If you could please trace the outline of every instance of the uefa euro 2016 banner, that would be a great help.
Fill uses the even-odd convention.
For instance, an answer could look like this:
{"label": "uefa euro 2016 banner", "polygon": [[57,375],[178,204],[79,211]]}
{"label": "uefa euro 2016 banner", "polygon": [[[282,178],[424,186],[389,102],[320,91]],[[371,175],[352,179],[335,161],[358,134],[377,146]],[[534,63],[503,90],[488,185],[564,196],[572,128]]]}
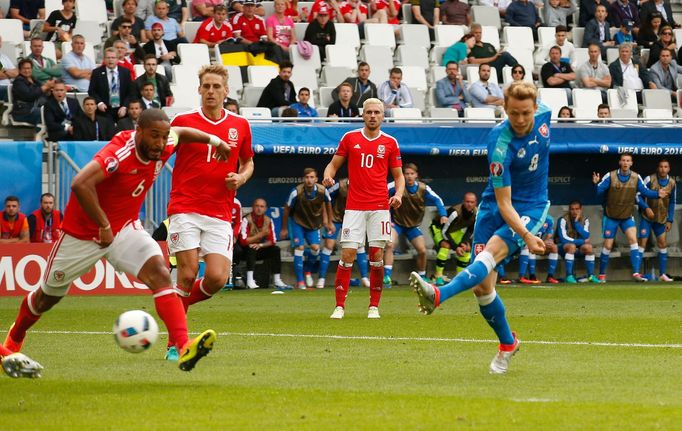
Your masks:
{"label": "uefa euro 2016 banner", "polygon": [[[47,261],[52,244],[45,244],[31,243],[29,244],[18,244],[0,245],[0,296],[22,296],[31,291],[38,289],[47,267]],[[69,295],[122,295],[149,294],[148,287],[135,278],[124,273],[116,272],[111,264],[103,259],[95,264],[92,270],[75,281],[69,291]],[[161,243],[162,250],[166,249],[165,244]]]}

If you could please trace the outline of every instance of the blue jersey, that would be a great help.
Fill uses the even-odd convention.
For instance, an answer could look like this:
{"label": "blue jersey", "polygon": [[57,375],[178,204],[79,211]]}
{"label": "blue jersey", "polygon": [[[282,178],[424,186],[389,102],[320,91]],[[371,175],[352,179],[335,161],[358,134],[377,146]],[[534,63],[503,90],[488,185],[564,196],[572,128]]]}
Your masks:
{"label": "blue jersey", "polygon": [[551,109],[539,102],[535,116],[533,129],[528,135],[520,137],[515,136],[507,119],[498,125],[489,133],[487,146],[490,175],[488,184],[482,195],[482,199],[495,201],[494,189],[511,186],[512,194],[512,204],[535,205],[546,203],[548,199],[548,180]]}

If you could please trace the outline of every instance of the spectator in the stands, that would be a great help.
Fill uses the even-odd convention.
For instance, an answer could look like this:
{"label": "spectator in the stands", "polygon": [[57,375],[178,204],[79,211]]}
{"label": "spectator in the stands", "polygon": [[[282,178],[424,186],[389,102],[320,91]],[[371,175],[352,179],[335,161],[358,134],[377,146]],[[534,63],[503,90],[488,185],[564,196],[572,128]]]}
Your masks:
{"label": "spectator in the stands", "polygon": [[340,10],[343,17],[345,23],[351,23],[361,25],[365,23],[368,19],[368,9],[367,5],[360,0],[348,0],[341,3]]}
{"label": "spectator in the stands", "polygon": [[119,65],[116,50],[115,48],[107,48],[104,52],[104,64],[93,70],[92,76],[88,90],[88,94],[96,100],[98,112],[106,113],[115,121],[125,116],[128,102],[134,97],[134,90],[129,70]]}
{"label": "spectator in the stands", "polygon": [[128,70],[132,81],[133,81],[137,78],[133,62],[128,54],[127,46],[123,40],[118,40],[114,42],[113,47],[115,50],[117,57],[117,64],[122,67]]}
{"label": "spectator in the stands", "polygon": [[660,38],[652,45],[650,49],[649,58],[647,63],[647,67],[650,67],[659,60],[660,53],[664,49],[669,49],[675,51],[677,50],[677,47],[672,27],[666,25],[661,27]]}
{"label": "spectator in the stands", "polygon": [[570,16],[578,10],[576,0],[543,0],[543,6],[544,26],[552,27],[567,26],[567,17]]}
{"label": "spectator in the stands", "polygon": [[304,40],[318,47],[319,47],[320,59],[324,62],[326,55],[326,45],[334,45],[336,42],[336,32],[334,22],[330,20],[329,14],[330,10],[326,3],[323,3],[318,10],[315,20],[308,25],[305,32]]}
{"label": "spectator in the stands", "polygon": [[[187,6],[187,0],[166,0],[169,8],[168,13],[168,17],[172,18],[178,22],[181,28],[184,28],[185,24],[189,19],[189,9]],[[157,3],[161,0],[155,0]]]}
{"label": "spectator in the stands", "polygon": [[401,2],[398,0],[370,0],[369,5],[372,15],[372,19],[376,19],[379,23],[386,22],[395,25],[399,24],[398,16],[401,10]]}
{"label": "spectator in the stands", "polygon": [[621,24],[619,31],[614,34],[613,39],[616,46],[620,45],[624,43],[628,43],[632,44],[635,40],[632,31],[632,26],[627,21]]}
{"label": "spectator in the stands", "polygon": [[378,98],[383,101],[385,109],[385,115],[388,117],[392,116],[392,110],[398,108],[410,108],[414,107],[413,97],[409,88],[406,84],[402,83],[402,69],[395,67],[390,70],[389,79],[381,84],[378,89]]}
{"label": "spectator in the stands", "polygon": [[498,10],[501,17],[505,16],[507,8],[511,4],[512,0],[478,0],[480,5],[496,7]]}
{"label": "spectator in the stands", "polygon": [[281,115],[279,116],[286,118],[286,117],[293,118],[297,118],[298,116],[298,111],[294,108],[290,107],[286,107],[281,111]]}
{"label": "spectator in the stands", "polygon": [[435,94],[438,103],[438,107],[444,107],[454,109],[458,111],[459,116],[463,116],[465,106],[468,96],[458,64],[453,61],[446,63],[446,72],[447,76],[437,81]]}
{"label": "spectator in the stands", "polygon": [[514,0],[508,7],[505,16],[505,20],[510,26],[517,27],[527,27],[532,30],[534,39],[537,41],[537,29],[542,23],[539,13],[534,3],[528,0]]}
{"label": "spectator in the stands", "polygon": [[[105,41],[104,48],[113,47],[116,41],[121,41],[125,44],[126,54],[130,59],[131,63],[140,63],[144,57],[144,53],[142,47],[138,41],[137,37],[132,34],[132,22],[128,18],[124,18],[119,21],[117,34],[112,36]],[[139,18],[137,22],[141,22]]]}
{"label": "spectator in the stands", "polygon": [[308,22],[311,23],[317,18],[319,11],[323,6],[327,8],[330,16],[331,21],[343,23],[344,21],[340,8],[340,3],[336,0],[315,0],[313,4],[307,17]]}
{"label": "spectator in the stands", "polygon": [[143,47],[145,54],[152,54],[156,57],[159,64],[163,65],[166,77],[171,79],[172,75],[172,64],[180,64],[180,59],[177,53],[177,43],[174,41],[167,41],[163,39],[164,31],[162,24],[158,23],[154,23],[151,31],[152,37]]}
{"label": "spectator in the stands", "polygon": [[30,123],[36,125],[41,122],[40,115],[40,108],[46,102],[47,97],[50,93],[54,84],[54,79],[49,80],[42,84],[34,80],[32,76],[32,61],[27,59],[21,59],[18,65],[19,75],[14,79],[12,87],[13,107],[11,114],[15,121]]}
{"label": "spectator in the stands", "polygon": [[44,43],[42,39],[38,37],[31,38],[30,45],[31,52],[27,57],[32,63],[33,70],[32,73],[35,80],[42,84],[43,83],[50,79],[61,78],[62,74],[62,70],[55,62],[55,61],[42,55],[44,47]]}
{"label": "spectator in the stands", "polygon": [[675,22],[670,1],[668,0],[651,0],[644,2],[640,2],[641,7],[640,11],[640,15],[644,18],[652,14],[657,13],[661,15],[663,21],[662,24],[666,24],[674,28],[678,28],[680,26]]}
{"label": "spectator in the stands", "polygon": [[592,121],[592,123],[611,123],[612,121],[610,120],[611,116],[611,113],[610,108],[608,104],[603,103],[598,105],[597,110],[597,117],[600,119],[597,121]]}
{"label": "spectator in the stands", "polygon": [[132,99],[128,104],[127,115],[123,118],[118,121],[115,130],[116,133],[126,130],[135,130],[141,113],[143,110],[141,101],[137,99]]}
{"label": "spectator in the stands", "polygon": [[564,107],[561,107],[558,113],[558,118],[561,120],[559,121],[574,118],[573,113],[570,107],[566,106],[562,106]]}
{"label": "spectator in the stands", "polygon": [[284,15],[284,11],[286,10],[286,4],[285,0],[274,0],[275,13],[265,20],[267,37],[269,41],[276,44],[282,49],[284,53],[288,55],[289,49],[291,45],[296,43],[296,36],[294,27],[294,23],[292,19]]}
{"label": "spectator in the stands", "polygon": [[112,35],[117,36],[119,31],[118,29],[122,20],[126,19],[130,21],[131,25],[131,33],[139,44],[147,43],[148,39],[145,29],[144,19],[137,15],[136,13],[138,6],[138,0],[124,0],[122,6],[123,14],[112,21]]}
{"label": "spectator in the stands", "polygon": [[[469,26],[471,23],[471,9],[467,2],[465,3],[458,0],[446,0],[440,4],[440,7],[435,15],[439,15],[440,19],[444,25],[462,25]],[[434,25],[438,24],[437,16],[434,21]],[[414,5],[413,7],[413,15],[414,13]]]}
{"label": "spectator in the stands", "polygon": [[565,88],[569,103],[571,103],[571,83],[577,77],[570,64],[570,63],[561,61],[561,49],[555,46],[550,49],[550,61],[543,65],[540,73],[543,86],[547,88]]}
{"label": "spectator in the stands", "polygon": [[650,75],[646,68],[632,58],[632,49],[630,44],[623,44],[618,47],[619,51],[619,58],[609,65],[609,69],[612,79],[612,85],[614,88],[621,87],[637,91],[638,102],[641,102],[641,90],[646,88],[651,89],[657,89],[656,85],[651,80]]}
{"label": "spectator in the stands", "polygon": [[147,18],[145,22],[145,28],[148,38],[153,38],[152,31],[152,26],[157,23],[161,24],[163,27],[163,39],[166,41],[175,43],[176,45],[180,43],[188,43],[183,28],[179,22],[173,18],[169,16],[169,3],[165,0],[159,0],[155,6],[155,15]]}
{"label": "spectator in the stands", "polygon": [[97,103],[93,97],[88,96],[83,101],[83,106],[81,115],[73,117],[74,136],[74,140],[81,141],[108,141],[113,137],[115,125],[110,115],[98,114]]}
{"label": "spectator in the stands", "polygon": [[490,82],[491,68],[489,64],[481,64],[479,67],[479,80],[471,83],[468,90],[473,107],[478,108],[485,108],[494,109],[496,114],[501,114],[504,103],[504,97],[502,89],[498,85],[493,82]]}
{"label": "spectator in the stands", "polygon": [[659,31],[663,23],[662,15],[658,12],[653,12],[643,17],[643,24],[638,34],[637,41],[643,48],[651,48],[654,43],[658,40]]}
{"label": "spectator in the stands", "polygon": [[30,32],[30,21],[33,19],[45,19],[45,0],[11,0],[9,6],[9,13],[7,14],[7,18],[20,20],[22,24],[24,35],[24,39],[28,39]]}
{"label": "spectator in the stands", "polygon": [[508,51],[498,50],[491,44],[482,41],[482,28],[480,24],[476,23],[471,25],[471,32],[474,36],[476,41],[467,60],[467,64],[488,64],[492,67],[496,68],[498,78],[498,82],[502,82],[503,78],[503,70],[504,66],[513,66],[519,63]]}
{"label": "spectator in the stands", "polygon": [[279,72],[277,77],[273,78],[265,88],[262,93],[257,106],[270,108],[273,116],[281,116],[282,111],[296,101],[296,92],[293,84],[290,79],[293,71],[293,63],[286,61],[279,65]]}
{"label": "spectator in the stands", "polygon": [[666,89],[670,91],[672,100],[676,100],[678,87],[677,84],[678,80],[678,76],[682,76],[682,67],[674,59],[674,50],[664,49],[660,51],[659,60],[650,67],[649,72],[652,81],[658,89]]}
{"label": "spectator in the stands", "polygon": [[20,212],[20,202],[17,196],[10,195],[5,198],[5,207],[0,217],[0,244],[29,243],[30,239],[29,228],[27,218],[24,214]]}
{"label": "spectator in the stands", "polygon": [[142,86],[147,83],[151,83],[154,87],[154,95],[153,100],[158,102],[161,107],[172,105],[174,101],[168,78],[163,75],[156,72],[158,62],[154,54],[146,54],[144,61],[144,67],[145,73],[138,77],[135,82],[137,94],[139,98],[141,95]]}
{"label": "spectator in the stands", "polygon": [[225,109],[235,114],[239,114],[239,105],[236,99],[229,99],[225,101],[224,106]]}
{"label": "spectator in the stands", "polygon": [[587,23],[584,34],[583,43],[583,47],[588,47],[590,43],[595,43],[600,47],[603,60],[607,58],[606,50],[610,47],[615,47],[615,43],[611,37],[609,24],[606,20],[607,14],[607,10],[605,6],[600,5],[596,7],[595,17]]}
{"label": "spectator in the stands", "polygon": [[159,108],[161,107],[159,102],[154,99],[155,91],[154,84],[150,82],[145,82],[141,87],[140,92],[141,96],[140,100],[141,104],[141,108],[144,110],[146,109]]}
{"label": "spectator in the stands", "polygon": [[62,54],[62,44],[71,40],[73,31],[77,21],[77,17],[75,11],[75,0],[62,0],[63,10],[53,10],[43,24],[42,32],[47,33],[45,40],[54,42],[56,50],[57,58],[61,58]]}
{"label": "spectator in the stands", "polygon": [[410,0],[409,2],[411,6],[412,18],[411,24],[420,24],[425,25],[428,29],[431,40],[433,40],[435,35],[434,31],[435,25],[438,25],[440,21],[440,14],[441,10],[438,6],[438,0]]}
{"label": "spectator in the stands", "polygon": [[84,54],[85,44],[85,38],[78,34],[73,37],[71,44],[73,49],[63,57],[61,61],[62,76],[66,84],[80,92],[87,92],[89,87],[92,71],[95,67],[94,60]]}
{"label": "spectator in the stands", "polygon": [[560,25],[555,28],[554,42],[550,41],[543,47],[539,55],[544,61],[549,61],[549,50],[554,46],[558,46],[561,50],[561,61],[571,63],[575,50],[573,43],[567,40],[567,27]]}
{"label": "spectator in the stands", "polygon": [[601,5],[608,9],[609,5],[609,0],[579,0],[579,20],[578,27],[585,27],[587,23],[595,17],[596,11],[597,6]]}
{"label": "spectator in the stands", "polygon": [[309,101],[311,96],[310,91],[307,87],[302,87],[298,93],[298,102],[291,104],[290,108],[296,109],[298,113],[298,117],[318,117],[318,112],[314,107],[310,106]]}
{"label": "spectator in the stands", "polygon": [[82,114],[82,110],[76,98],[66,98],[66,86],[62,79],[55,79],[52,90],[52,93],[45,104],[44,109],[44,114],[47,131],[48,140],[53,141],[74,140],[73,118]]}
{"label": "spectator in the stands", "polygon": [[265,20],[256,14],[256,2],[253,0],[245,0],[242,7],[242,11],[238,13],[232,18],[231,22],[234,34],[240,43],[245,44],[250,44],[258,42],[267,36],[266,29]]}
{"label": "spectator in the stands", "polygon": [[192,43],[202,43],[206,45],[210,48],[214,48],[215,46],[228,41],[234,41],[234,39],[231,25],[227,19],[227,9],[224,5],[220,4],[213,7],[213,13],[211,17],[205,19],[201,24]]}
{"label": "spectator in the stands", "polygon": [[353,85],[348,82],[343,82],[337,87],[338,91],[338,99],[328,107],[327,117],[333,117],[350,118],[359,116],[359,110],[357,105],[352,102],[353,92]]}
{"label": "spectator in the stands", "polygon": [[224,4],[224,0],[192,0],[191,5],[191,13],[193,21],[204,21],[209,18],[213,18],[215,11],[215,7],[220,5],[225,7],[226,17],[227,17],[227,9]]}
{"label": "spectator in the stands", "polygon": [[30,242],[37,243],[52,243],[57,241],[60,237],[62,232],[61,227],[62,213],[55,208],[55,197],[50,193],[43,193],[40,199],[40,207],[27,217]]}
{"label": "spectator in the stands", "polygon": [[512,82],[516,82],[525,80],[526,72],[524,66],[520,64],[516,64],[518,65],[513,66],[511,72]]}
{"label": "spectator in the stands", "polygon": [[609,7],[608,14],[608,19],[611,27],[620,28],[625,24],[629,24],[633,35],[635,38],[637,36],[641,25],[640,15],[638,10],[636,1],[626,0],[614,0]]}
{"label": "spectator in the stands", "polygon": [[[0,52],[0,101],[4,102],[8,101],[8,89],[11,84],[13,79],[14,79],[18,76],[19,72],[12,59],[11,59],[4,53]],[[0,35],[0,48],[2,45],[2,38]]]}
{"label": "spectator in the stands", "polygon": [[466,64],[470,55],[472,49],[476,42],[475,36],[471,33],[466,33],[459,41],[447,48],[442,59],[442,64],[447,64],[451,62]]}
{"label": "spectator in the stands", "polygon": [[607,89],[611,88],[612,80],[611,74],[608,66],[603,63],[600,58],[600,49],[598,45],[593,43],[588,46],[588,60],[584,63],[578,66],[576,73],[575,86],[579,88],[598,89],[602,91],[602,99],[606,100]]}
{"label": "spectator in the stands", "polygon": [[[363,62],[358,63],[358,77],[349,77],[344,80],[344,82],[348,82],[352,86],[353,92],[351,100],[352,104],[357,106],[361,106],[367,98],[378,98],[378,93],[376,85],[369,78],[371,72],[369,64],[363,61]],[[332,96],[336,101],[340,97],[338,96],[339,86],[332,92]]]}
{"label": "spectator in the stands", "polygon": [[256,16],[261,17],[265,17],[265,9],[262,4],[261,0],[229,0],[225,3],[227,3],[228,9],[228,13],[231,18],[239,14],[244,12],[244,6],[250,3],[255,6],[253,12]]}

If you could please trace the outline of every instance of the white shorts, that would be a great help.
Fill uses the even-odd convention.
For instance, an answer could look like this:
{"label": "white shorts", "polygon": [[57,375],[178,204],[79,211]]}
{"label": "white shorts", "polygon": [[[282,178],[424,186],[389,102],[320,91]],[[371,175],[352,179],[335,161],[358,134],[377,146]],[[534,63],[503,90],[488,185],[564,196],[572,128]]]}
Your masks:
{"label": "white shorts", "polygon": [[232,262],[233,252],[233,232],[231,224],[226,221],[211,217],[194,213],[188,213],[186,214],[175,214],[170,216],[170,221],[168,229],[168,246],[170,254],[174,255],[178,252],[195,249],[199,249],[199,257],[202,258],[209,254],[219,254],[224,256]]}
{"label": "white shorts", "polygon": [[370,247],[378,247],[383,248],[391,239],[391,227],[390,214],[389,210],[375,210],[371,211],[345,210],[340,237],[340,243],[342,248],[352,248],[356,249],[361,246],[364,246],[366,237]]}
{"label": "white shorts", "polygon": [[67,234],[63,235],[53,247],[48,260],[48,265],[41,286],[44,293],[51,296],[65,296],[72,282],[90,270],[101,258],[105,257],[117,271],[137,276],[144,265],[149,259],[155,256],[164,257],[159,245],[144,229],[140,221],[136,220],[124,226],[116,235],[113,242],[107,248],[102,248],[92,240],[81,240]]}

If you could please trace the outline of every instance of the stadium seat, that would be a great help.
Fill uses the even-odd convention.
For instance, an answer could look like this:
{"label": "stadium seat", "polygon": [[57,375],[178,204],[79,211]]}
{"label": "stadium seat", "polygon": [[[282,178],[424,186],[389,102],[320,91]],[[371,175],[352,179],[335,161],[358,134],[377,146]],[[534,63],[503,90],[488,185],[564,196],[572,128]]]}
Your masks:
{"label": "stadium seat", "polygon": [[348,23],[335,23],[336,39],[337,43],[352,46],[357,52],[361,45],[358,27],[356,24]]}
{"label": "stadium seat", "polygon": [[619,52],[618,48],[609,48],[606,50],[607,56],[606,64],[610,64],[619,58]]}
{"label": "stadium seat", "polygon": [[542,47],[555,43],[555,27],[545,27],[543,26],[538,28],[538,36],[539,46]]}
{"label": "stadium seat", "polygon": [[482,32],[481,41],[492,44],[495,48],[499,50],[501,45],[500,46],[499,30],[494,26],[482,26]]}
{"label": "stadium seat", "polygon": [[671,102],[670,91],[666,89],[643,89],[642,92],[642,99],[644,108],[649,109],[665,109],[672,112],[672,106]]}
{"label": "stadium seat", "polygon": [[392,108],[391,111],[391,118],[396,119],[395,123],[421,123],[422,113],[418,108]]}
{"label": "stadium seat", "polygon": [[195,92],[199,85],[199,80],[197,72],[197,68],[192,66],[180,65],[173,65],[172,67],[173,83],[180,85],[192,87]]}
{"label": "stadium seat", "polygon": [[535,47],[532,30],[528,27],[507,26],[503,28],[503,34],[507,47],[513,47],[516,49],[526,49],[534,52]]}
{"label": "stadium seat", "polygon": [[40,123],[36,126],[38,126],[38,130],[36,134],[35,139],[37,141],[41,141],[46,138],[47,134],[47,128],[45,120],[45,116],[44,111],[45,107],[44,105],[40,107]]}
{"label": "stadium seat", "polygon": [[274,14],[274,1],[262,1],[261,4],[263,6],[264,12],[264,17],[268,17]]}
{"label": "stadium seat", "polygon": [[423,47],[428,50],[431,46],[428,28],[422,24],[400,24],[400,38],[399,42],[404,45],[412,47],[415,46]]}
{"label": "stadium seat", "polygon": [[334,101],[332,95],[332,93],[335,87],[320,87],[319,90],[319,98],[320,100],[319,107],[329,107]]}
{"label": "stadium seat", "polygon": [[445,66],[434,66],[430,69],[429,73],[429,77],[431,82],[435,87],[435,83],[441,79],[447,76],[445,69]]}
{"label": "stadium seat", "polygon": [[257,87],[246,85],[243,89],[241,101],[240,105],[246,107],[256,107],[263,91],[265,87]]}
{"label": "stadium seat", "polygon": [[248,84],[255,87],[266,87],[272,79],[278,75],[278,68],[274,66],[247,66],[247,74],[249,82]]}
{"label": "stadium seat", "polygon": [[[472,83],[478,81],[479,81],[479,75],[478,73],[479,67],[466,67],[466,79],[468,83]],[[489,81],[496,84],[499,84],[496,69],[495,67],[490,67],[491,71]]]}
{"label": "stadium seat", "polygon": [[103,46],[104,29],[98,22],[89,20],[81,20],[79,19],[76,24],[73,34],[81,34],[85,38],[86,42],[91,43],[94,47]]}
{"label": "stadium seat", "polygon": [[573,89],[572,93],[575,117],[580,118],[597,119],[597,108],[602,102],[601,90],[593,89]]}
{"label": "stadium seat", "polygon": [[377,46],[388,46],[392,51],[396,45],[394,30],[392,24],[382,24],[373,23],[364,25],[366,45]]}
{"label": "stadium seat", "polygon": [[436,88],[437,87],[433,86],[428,89],[426,96],[426,105],[430,107],[435,107],[438,105],[437,101],[436,92]]}
{"label": "stadium seat", "polygon": [[444,66],[442,63],[444,54],[448,48],[443,46],[434,46],[431,50],[429,54],[429,63],[435,65],[440,66]]}
{"label": "stadium seat", "polygon": [[339,67],[346,67],[356,71],[357,67],[357,54],[354,47],[345,44],[343,45],[326,45],[326,64],[330,66]]}
{"label": "stadium seat", "polygon": [[[83,53],[97,64],[97,58],[93,44],[87,41],[86,40],[85,47]],[[63,43],[61,47],[63,56],[69,53],[72,49],[71,43]]]}
{"label": "stadium seat", "polygon": [[88,20],[91,20],[103,25],[107,23],[108,19],[106,5],[104,1],[91,1],[80,1],[76,2],[76,13],[80,20],[81,19],[87,17]]}
{"label": "stadium seat", "polygon": [[434,29],[435,35],[435,46],[440,47],[448,47],[459,41],[464,35],[467,31],[467,27],[462,25],[436,25]]}
{"label": "stadium seat", "polygon": [[402,13],[402,22],[407,23],[412,23],[415,21],[414,20],[412,12],[412,5],[408,2],[409,3],[404,3],[401,5]]}
{"label": "stadium seat", "polygon": [[21,21],[17,19],[0,19],[0,35],[2,38],[3,43],[12,43],[16,45],[23,43],[24,40],[23,29]]}
{"label": "stadium seat", "polygon": [[187,21],[184,25],[185,36],[187,40],[191,43],[193,43],[196,35],[202,23],[203,22],[197,21]]}
{"label": "stadium seat", "polygon": [[539,98],[541,102],[551,108],[552,112],[552,119],[558,118],[558,114],[561,108],[568,105],[568,99],[567,94],[565,90],[561,88],[539,88]]}
{"label": "stadium seat", "polygon": [[308,26],[308,22],[297,22],[299,23],[295,23],[294,22],[296,39],[300,41],[304,40],[305,33]]}
{"label": "stadium seat", "polygon": [[534,65],[533,52],[525,48],[520,48],[513,46],[509,46],[505,49],[524,67],[527,75],[531,75],[534,71]]}
{"label": "stadium seat", "polygon": [[204,44],[182,43],[177,46],[179,56],[180,56],[182,65],[186,65],[192,66],[198,69],[203,66],[211,64],[208,46]]}
{"label": "stadium seat", "polygon": [[636,118],[638,114],[638,107],[636,93],[634,90],[627,90],[628,96],[626,100],[622,104],[617,89],[609,89],[607,92],[608,103],[611,111],[611,116],[614,118]]}
{"label": "stadium seat", "polygon": [[316,109],[318,113],[318,117],[327,117],[328,113],[328,107],[317,107]]}
{"label": "stadium seat", "polygon": [[224,66],[228,73],[228,97],[239,100],[241,96],[243,89],[243,83],[241,71],[239,66]]}
{"label": "stadium seat", "polygon": [[574,27],[571,31],[572,37],[572,42],[575,47],[578,48],[583,46],[583,41],[585,29],[584,27]]}
{"label": "stadium seat", "polygon": [[201,99],[198,93],[198,77],[197,79],[197,84],[191,86],[184,82],[181,84],[171,84],[170,87],[175,99],[175,104],[178,106],[186,106],[193,109],[201,105]]}
{"label": "stadium seat", "polygon": [[[53,11],[62,9],[62,0],[45,0],[45,18],[49,17],[49,16]],[[115,3],[119,3],[118,1]]]}
{"label": "stadium seat", "polygon": [[643,108],[643,118],[651,120],[661,120],[659,121],[647,121],[647,123],[673,123],[673,118],[672,111],[669,109]]}
{"label": "stadium seat", "polygon": [[464,117],[471,120],[492,120],[490,121],[473,121],[479,123],[495,123],[495,110],[487,108],[464,108]]}
{"label": "stadium seat", "polygon": [[426,73],[424,68],[416,66],[400,66],[403,74],[402,77],[402,82],[406,84],[410,89],[418,89],[424,92],[426,91],[428,86],[427,84]]}
{"label": "stadium seat", "polygon": [[[42,56],[50,59],[57,62],[56,55],[56,50],[54,42],[44,41],[43,44],[43,49]],[[25,41],[23,44],[23,49],[24,55],[29,55],[31,52],[30,45],[30,41]],[[4,43],[3,46],[4,49]]]}
{"label": "stadium seat", "polygon": [[414,66],[418,66],[428,70],[429,65],[428,52],[426,48],[419,46],[403,45],[399,45],[396,50],[395,63],[399,65]]}
{"label": "stadium seat", "polygon": [[[136,76],[139,77],[144,74],[145,74],[144,65],[142,64],[135,64],[133,65]],[[162,65],[157,65],[156,69],[156,73],[165,76],[165,67]],[[48,42],[43,42],[46,43]]]}
{"label": "stadium seat", "polygon": [[2,116],[2,126],[25,127],[35,127],[35,125],[27,122],[23,122],[15,121],[12,116],[11,113],[13,109],[13,105],[12,84],[7,86],[8,96],[8,100],[5,105],[7,109],[4,112]]}
{"label": "stadium seat", "polygon": [[411,94],[413,99],[414,108],[418,109],[422,112],[426,112],[426,101],[425,103],[426,95],[426,89],[422,89],[410,87]]}
{"label": "stadium seat", "polygon": [[334,87],[343,82],[347,78],[351,76],[353,72],[350,68],[346,67],[324,66],[322,69],[322,77],[321,81],[326,85],[324,86]]}
{"label": "stadium seat", "polygon": [[270,109],[262,107],[242,107],[239,114],[249,119],[260,119],[269,121],[272,117]]}
{"label": "stadium seat", "polygon": [[675,41],[679,42],[682,41],[682,28],[678,28],[680,29],[675,29],[673,30],[674,34],[674,37]]}
{"label": "stadium seat", "polygon": [[296,46],[294,44],[289,52],[292,62],[294,66],[294,71],[300,67],[310,68],[316,71],[316,73],[319,73],[321,66],[319,47],[313,44],[312,55],[309,59],[303,58],[299,52]]}
{"label": "stadium seat", "polygon": [[305,67],[294,67],[292,72],[291,81],[294,85],[297,92],[303,87],[307,87],[311,92],[317,91],[318,87],[317,72],[313,68]]}
{"label": "stadium seat", "polygon": [[457,110],[449,108],[439,108],[433,106],[429,108],[429,116],[432,118],[459,118],[459,114]]}
{"label": "stadium seat", "polygon": [[30,42],[24,42],[23,44],[3,43],[0,47],[0,52],[10,58],[15,65],[17,64],[19,58],[24,57],[26,52],[24,47],[28,45],[28,53],[30,54]]}
{"label": "stadium seat", "polygon": [[391,49],[386,46],[363,45],[360,51],[360,59],[368,63],[371,71],[370,78],[377,86],[388,78],[390,69],[394,67],[393,56]]}
{"label": "stadium seat", "polygon": [[499,31],[502,27],[499,11],[496,7],[490,6],[476,5],[471,7],[473,19],[473,21],[482,25],[483,26],[493,26]]}
{"label": "stadium seat", "polygon": [[572,65],[575,65],[575,69],[589,60],[588,48],[575,48],[573,55],[572,61]]}

